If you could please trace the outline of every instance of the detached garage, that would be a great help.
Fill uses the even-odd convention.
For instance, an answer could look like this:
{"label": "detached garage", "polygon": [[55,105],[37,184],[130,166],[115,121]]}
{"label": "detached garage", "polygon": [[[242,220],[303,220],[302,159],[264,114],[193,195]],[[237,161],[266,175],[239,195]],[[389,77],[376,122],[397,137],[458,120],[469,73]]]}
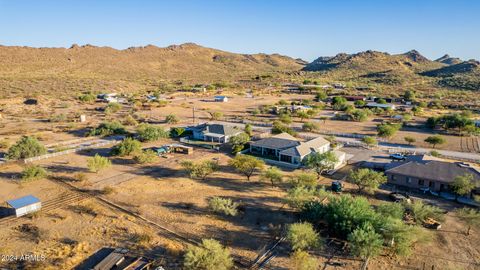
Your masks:
{"label": "detached garage", "polygon": [[27,196],[12,200],[7,201],[7,204],[12,207],[13,211],[17,217],[18,217],[31,213],[38,211],[41,209],[41,201],[37,198],[31,195],[27,195]]}

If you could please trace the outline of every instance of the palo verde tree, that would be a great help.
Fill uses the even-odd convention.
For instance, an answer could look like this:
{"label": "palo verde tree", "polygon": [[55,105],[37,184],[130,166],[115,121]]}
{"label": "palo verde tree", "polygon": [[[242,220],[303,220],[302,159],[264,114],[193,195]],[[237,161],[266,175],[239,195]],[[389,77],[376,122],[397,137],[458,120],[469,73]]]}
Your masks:
{"label": "palo verde tree", "polygon": [[250,137],[247,133],[243,132],[231,137],[229,142],[232,144],[232,153],[234,154],[238,153],[244,149],[245,145],[246,144],[250,141]]}
{"label": "palo verde tree", "polygon": [[377,132],[379,137],[385,138],[389,138],[391,137],[400,129],[401,125],[399,124],[386,123],[382,123],[382,124],[377,125]]}
{"label": "palo verde tree", "polygon": [[461,208],[463,209],[458,209],[456,212],[456,216],[461,220],[468,226],[466,231],[466,235],[470,235],[471,228],[474,227],[479,228],[480,226],[480,211],[476,210],[472,208]]}
{"label": "palo verde tree", "polygon": [[376,256],[381,252],[383,244],[383,239],[381,235],[376,232],[372,225],[365,223],[357,228],[348,236],[348,240],[353,254],[365,260],[363,269],[366,269],[367,264],[369,259]]}
{"label": "palo verde tree", "polygon": [[347,178],[347,181],[354,184],[358,186],[358,191],[361,192],[365,190],[370,193],[377,189],[382,184],[386,182],[387,180],[386,176],[381,172],[377,172],[373,170],[366,168],[360,168],[362,169],[352,170]]}
{"label": "palo verde tree", "polygon": [[283,175],[281,171],[281,170],[274,166],[272,166],[264,171],[262,174],[261,178],[264,180],[271,182],[272,188],[275,184],[280,183],[281,183],[283,179]]}
{"label": "palo verde tree", "polygon": [[312,248],[318,247],[320,239],[318,233],[314,230],[313,225],[307,222],[303,222],[299,223],[295,223],[288,226],[287,236],[287,240],[291,246],[293,251],[302,250],[306,250]]}
{"label": "palo verde tree", "polygon": [[229,161],[229,165],[231,166],[240,173],[246,176],[249,182],[251,177],[255,172],[260,171],[264,168],[265,164],[263,161],[252,156],[244,155],[238,155]]}
{"label": "palo verde tree", "polygon": [[99,154],[94,154],[96,155],[92,157],[87,159],[87,165],[88,169],[92,172],[98,173],[101,170],[107,168],[111,166],[111,162],[108,158],[100,156]]}
{"label": "palo verde tree", "polygon": [[112,153],[113,155],[124,156],[128,156],[132,154],[137,153],[141,151],[142,146],[141,142],[132,138],[128,137],[127,137],[119,144],[112,148]]}
{"label": "palo verde tree", "polygon": [[322,173],[331,170],[335,167],[335,164],[339,161],[336,155],[331,151],[326,151],[328,152],[320,153],[316,152],[309,155],[305,158],[304,163],[306,167],[315,171],[317,175],[317,179],[319,179]]}
{"label": "palo verde tree", "polygon": [[457,201],[459,196],[465,196],[471,194],[471,192],[476,186],[474,180],[474,176],[471,174],[463,174],[465,175],[460,175],[455,177],[454,181],[451,185],[451,187],[456,196]]}
{"label": "palo verde tree", "polygon": [[217,163],[217,162],[209,160],[202,161],[195,163],[189,160],[185,160],[181,162],[181,164],[182,168],[188,173],[191,178],[194,178],[204,180],[210,175],[217,171],[218,171],[219,167]]}
{"label": "palo verde tree", "polygon": [[190,270],[195,270],[199,269],[206,270],[227,270],[233,268],[233,261],[230,254],[229,250],[225,248],[217,241],[213,239],[203,239],[200,246],[191,246],[187,248],[184,259],[184,265],[185,269]]}
{"label": "palo verde tree", "polygon": [[405,136],[404,139],[409,145],[411,145],[416,142],[416,139],[413,137],[409,136]]}
{"label": "palo verde tree", "polygon": [[169,137],[169,133],[159,126],[156,126],[148,124],[142,124],[137,128],[137,132],[138,138],[139,140],[144,142],[155,141],[160,139]]}
{"label": "palo verde tree", "polygon": [[445,139],[443,137],[436,135],[432,136],[430,136],[425,139],[424,141],[429,144],[434,148],[438,145],[444,144],[445,143]]}
{"label": "palo verde tree", "polygon": [[366,144],[369,148],[370,147],[374,146],[378,144],[377,140],[373,137],[369,136],[365,136],[362,138],[362,142]]}
{"label": "palo verde tree", "polygon": [[177,116],[173,114],[170,114],[166,116],[165,121],[168,124],[175,124],[179,122],[179,120],[178,116]]}
{"label": "palo verde tree", "polygon": [[18,159],[23,159],[37,156],[47,153],[46,148],[34,137],[28,136],[24,136],[15,144],[10,147],[6,156],[9,159],[17,160]]}

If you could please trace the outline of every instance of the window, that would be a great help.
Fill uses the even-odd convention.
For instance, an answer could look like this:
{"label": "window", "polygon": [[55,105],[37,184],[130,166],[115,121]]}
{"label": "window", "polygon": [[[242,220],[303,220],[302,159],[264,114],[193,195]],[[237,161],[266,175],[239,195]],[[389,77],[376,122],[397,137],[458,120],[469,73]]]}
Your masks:
{"label": "window", "polygon": [[435,182],[431,181],[429,183],[429,187],[432,188],[434,188],[435,184]]}
{"label": "window", "polygon": [[420,186],[424,186],[425,182],[424,184],[424,180],[420,179],[418,181],[418,185]]}
{"label": "window", "polygon": [[391,175],[390,177],[391,181],[396,181],[396,179],[395,175]]}
{"label": "window", "polygon": [[409,177],[407,177],[406,180],[407,183],[411,183],[411,178]]}

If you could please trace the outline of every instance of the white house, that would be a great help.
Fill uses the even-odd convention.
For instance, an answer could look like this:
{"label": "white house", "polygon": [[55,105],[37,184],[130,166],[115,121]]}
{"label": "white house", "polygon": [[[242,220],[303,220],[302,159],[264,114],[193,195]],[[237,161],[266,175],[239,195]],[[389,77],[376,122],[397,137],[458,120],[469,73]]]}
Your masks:
{"label": "white house", "polygon": [[241,129],[235,126],[219,124],[209,124],[205,123],[193,127],[187,128],[187,130],[192,130],[193,138],[197,140],[209,141],[212,142],[225,143],[229,142],[230,138],[243,132]]}
{"label": "white house", "polygon": [[17,217],[18,217],[32,213],[40,210],[42,205],[41,206],[41,201],[37,198],[31,195],[27,195],[27,196],[12,200],[7,201],[7,204],[12,207],[13,211]]}

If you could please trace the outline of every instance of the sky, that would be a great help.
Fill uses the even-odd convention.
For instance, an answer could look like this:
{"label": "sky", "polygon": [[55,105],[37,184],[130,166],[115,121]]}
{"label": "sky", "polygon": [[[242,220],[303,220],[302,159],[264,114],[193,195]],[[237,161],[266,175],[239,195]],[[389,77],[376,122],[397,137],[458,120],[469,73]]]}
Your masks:
{"label": "sky", "polygon": [[68,1],[52,0],[0,0],[0,44],[39,47],[69,47],[73,44],[90,44],[98,46],[108,46],[120,49],[151,44],[163,47],[174,44],[193,42],[203,46],[239,53],[277,53],[310,61],[320,56],[331,56],[341,52],[352,53],[368,50],[374,50],[392,53],[401,53],[414,49],[433,60],[446,53],[464,59],[480,59],[480,1],[472,0],[356,0],[289,0],[177,0],[137,1],[111,0],[72,0]]}

